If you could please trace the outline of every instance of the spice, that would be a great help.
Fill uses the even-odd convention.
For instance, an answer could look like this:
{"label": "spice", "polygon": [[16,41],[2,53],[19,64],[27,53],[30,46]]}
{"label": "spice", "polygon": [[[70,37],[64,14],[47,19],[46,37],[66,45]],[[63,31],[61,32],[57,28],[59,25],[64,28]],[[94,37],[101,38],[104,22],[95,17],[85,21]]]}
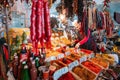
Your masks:
{"label": "spice", "polygon": [[58,80],[75,80],[72,74],[68,72],[68,73],[65,74],[61,76]]}

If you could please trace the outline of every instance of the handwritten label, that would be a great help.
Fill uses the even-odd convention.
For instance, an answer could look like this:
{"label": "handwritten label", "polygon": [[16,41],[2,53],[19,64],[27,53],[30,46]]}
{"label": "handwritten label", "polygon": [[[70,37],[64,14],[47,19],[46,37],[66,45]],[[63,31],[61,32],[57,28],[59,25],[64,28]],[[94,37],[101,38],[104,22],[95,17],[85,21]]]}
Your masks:
{"label": "handwritten label", "polygon": [[65,52],[65,55],[68,56],[70,55],[70,52]]}
{"label": "handwritten label", "polygon": [[61,69],[61,73],[64,74],[68,72],[68,68],[66,67],[65,67]]}
{"label": "handwritten label", "polygon": [[45,60],[46,62],[50,62],[51,61],[50,58],[46,58]]}
{"label": "handwritten label", "polygon": [[93,52],[91,55],[91,58],[94,58],[95,56],[95,54]]}
{"label": "handwritten label", "polygon": [[59,59],[64,58],[64,54],[60,53],[62,54],[58,54],[57,59]]}
{"label": "handwritten label", "polygon": [[53,75],[54,80],[58,80],[58,79],[60,76],[59,77],[60,73],[59,75],[59,70],[57,70]]}
{"label": "handwritten label", "polygon": [[78,60],[75,60],[75,61],[71,63],[68,65],[68,69],[71,70],[76,66],[80,65],[79,64]]}
{"label": "handwritten label", "polygon": [[93,58],[94,57],[94,53],[91,53],[89,56],[89,58]]}
{"label": "handwritten label", "polygon": [[68,68],[66,67],[64,67],[56,71],[55,72],[53,75],[54,80],[58,80],[60,77],[61,76],[66,73],[68,72]]}
{"label": "handwritten label", "polygon": [[49,62],[53,60],[56,60],[56,57],[54,56],[53,56],[46,58],[45,61]]}
{"label": "handwritten label", "polygon": [[88,57],[84,56],[80,58],[80,63],[81,63],[87,60],[87,58]]}
{"label": "handwritten label", "polygon": [[51,60],[56,60],[56,57],[55,56],[51,56],[50,59]]}

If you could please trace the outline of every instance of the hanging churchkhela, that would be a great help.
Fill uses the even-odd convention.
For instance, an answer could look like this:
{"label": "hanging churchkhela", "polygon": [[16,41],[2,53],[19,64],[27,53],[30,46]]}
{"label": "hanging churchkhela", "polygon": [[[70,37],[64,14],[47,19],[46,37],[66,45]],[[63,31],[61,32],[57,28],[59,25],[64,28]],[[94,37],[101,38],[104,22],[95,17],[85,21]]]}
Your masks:
{"label": "hanging churchkhela", "polygon": [[32,8],[31,17],[31,21],[30,34],[31,39],[33,44],[33,48],[35,48],[36,36],[36,21],[37,23],[36,19],[37,21],[36,16],[37,16],[36,13],[36,8],[37,2],[34,0],[32,0]]}
{"label": "hanging churchkhela", "polygon": [[44,45],[48,45],[45,47],[50,48],[51,46],[51,39],[50,41],[51,35],[50,20],[49,10],[48,1],[40,0],[32,0],[32,4],[33,2],[32,7],[31,22],[30,32],[31,38],[33,44],[33,48],[37,51],[35,51],[35,55],[37,56],[39,55],[37,49],[38,51],[38,44],[40,41],[41,47],[42,48],[46,46]]}
{"label": "hanging churchkhela", "polygon": [[70,18],[68,17],[73,17],[74,13],[73,15],[73,0],[64,0],[64,7],[66,8],[67,12],[67,17]]}
{"label": "hanging churchkhela", "polygon": [[[36,13],[36,29],[35,27],[36,33],[36,37],[35,41],[36,39],[35,46],[36,52],[36,56],[38,56],[38,52],[37,51],[38,47],[38,43],[42,38],[42,26],[43,28],[42,23],[42,9],[43,5],[42,7],[43,3],[42,0],[38,0],[37,3],[36,8],[37,6]],[[41,42],[41,44],[42,44],[42,43]]]}
{"label": "hanging churchkhela", "polygon": [[73,0],[73,6],[74,4],[73,11],[76,15],[77,14],[78,8],[77,3],[78,5],[78,0]]}
{"label": "hanging churchkhela", "polygon": [[77,10],[78,14],[77,13],[78,17],[78,22],[82,22],[83,12],[83,6],[84,8],[83,0],[78,0],[78,12]]}
{"label": "hanging churchkhela", "polygon": [[48,2],[46,1],[44,4],[45,11],[44,12],[45,25],[45,37],[44,37],[47,43],[48,48],[52,47],[51,46],[51,38],[50,40],[51,36],[51,32],[50,21],[50,15],[48,6]]}
{"label": "hanging churchkhela", "polygon": [[[29,1],[29,0],[25,0],[26,2],[27,4]],[[24,1],[24,0],[21,0],[21,2]]]}

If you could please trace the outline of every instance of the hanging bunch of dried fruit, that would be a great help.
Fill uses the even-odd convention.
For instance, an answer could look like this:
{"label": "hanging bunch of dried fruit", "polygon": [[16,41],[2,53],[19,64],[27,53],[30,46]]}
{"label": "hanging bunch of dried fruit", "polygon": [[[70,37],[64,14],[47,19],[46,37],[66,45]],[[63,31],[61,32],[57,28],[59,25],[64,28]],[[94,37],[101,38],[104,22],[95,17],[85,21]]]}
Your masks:
{"label": "hanging bunch of dried fruit", "polygon": [[110,0],[104,0],[104,6],[109,7],[109,5],[108,5],[110,2]]}
{"label": "hanging bunch of dried fruit", "polygon": [[[26,0],[25,1],[28,5],[29,0]],[[24,0],[21,0],[22,3]]]}
{"label": "hanging bunch of dried fruit", "polygon": [[78,10],[77,2],[78,4],[78,0],[74,0],[73,3],[73,7],[74,5],[73,10],[76,15]]}

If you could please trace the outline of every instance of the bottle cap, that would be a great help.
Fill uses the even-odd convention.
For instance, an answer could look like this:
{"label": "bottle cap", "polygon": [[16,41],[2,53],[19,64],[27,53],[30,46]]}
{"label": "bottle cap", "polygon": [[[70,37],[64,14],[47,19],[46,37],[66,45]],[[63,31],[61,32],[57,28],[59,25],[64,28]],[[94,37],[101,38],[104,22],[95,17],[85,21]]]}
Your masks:
{"label": "bottle cap", "polygon": [[14,56],[17,56],[17,53],[14,53]]}
{"label": "bottle cap", "polygon": [[36,56],[35,60],[39,60],[38,56],[37,58]]}
{"label": "bottle cap", "polygon": [[26,65],[25,64],[24,69],[28,69],[28,66]]}
{"label": "bottle cap", "polygon": [[35,61],[32,61],[32,64],[35,64]]}
{"label": "bottle cap", "polygon": [[26,61],[23,61],[22,64],[26,64]]}
{"label": "bottle cap", "polygon": [[15,60],[17,58],[18,60],[18,56],[15,56]]}

